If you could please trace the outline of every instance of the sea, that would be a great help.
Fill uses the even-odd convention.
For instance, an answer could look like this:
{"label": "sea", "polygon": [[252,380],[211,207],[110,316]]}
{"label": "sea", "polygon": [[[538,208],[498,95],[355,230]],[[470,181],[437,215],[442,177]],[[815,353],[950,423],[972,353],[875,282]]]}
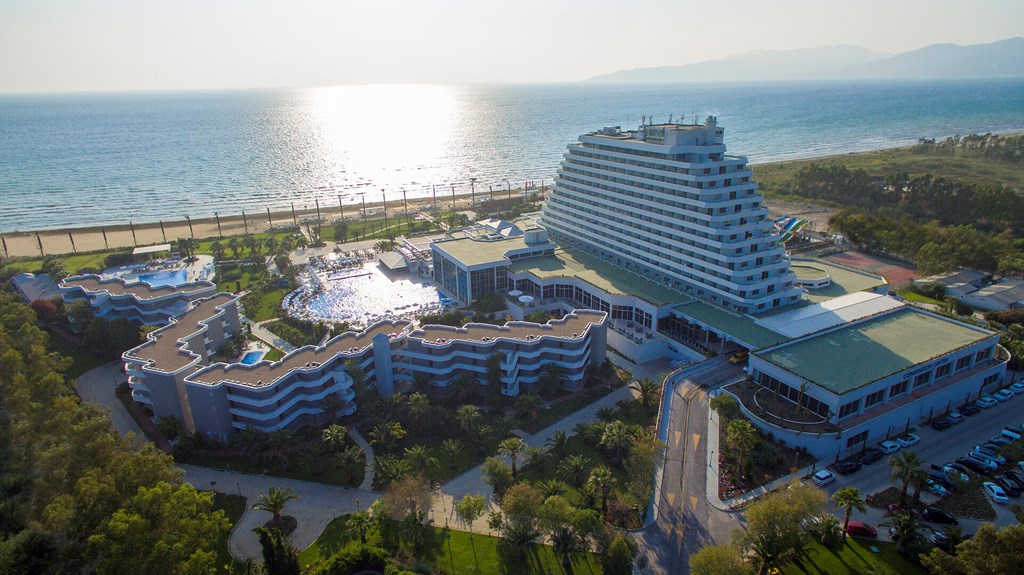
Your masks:
{"label": "sea", "polygon": [[955,134],[1024,132],[1024,78],[944,81],[842,81],[666,85],[610,85],[582,83],[549,85],[376,85],[284,90],[202,92],[0,95],[0,232],[167,220],[235,213],[344,204],[423,197],[506,189],[551,182],[567,144],[582,134],[608,126],[635,127],[643,120],[692,122],[714,114],[723,128],[730,153],[747,155],[753,164],[910,145],[920,138],[944,138]]}

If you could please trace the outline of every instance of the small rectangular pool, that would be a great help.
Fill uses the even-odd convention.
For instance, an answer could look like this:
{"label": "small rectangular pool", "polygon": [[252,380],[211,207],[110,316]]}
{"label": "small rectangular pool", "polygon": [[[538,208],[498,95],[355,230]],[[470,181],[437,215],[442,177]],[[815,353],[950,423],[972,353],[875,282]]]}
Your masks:
{"label": "small rectangular pool", "polygon": [[240,362],[245,365],[251,365],[256,363],[261,360],[265,353],[266,352],[259,350],[247,352],[243,357]]}
{"label": "small rectangular pool", "polygon": [[151,273],[145,273],[137,275],[133,279],[147,282],[154,287],[165,286],[165,285],[176,286],[187,283],[187,270],[176,270],[174,271],[163,271]]}

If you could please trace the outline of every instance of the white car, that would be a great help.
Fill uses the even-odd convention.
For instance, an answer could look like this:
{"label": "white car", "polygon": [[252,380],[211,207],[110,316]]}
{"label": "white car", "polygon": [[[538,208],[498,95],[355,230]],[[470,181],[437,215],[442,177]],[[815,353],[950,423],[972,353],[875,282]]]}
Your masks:
{"label": "white car", "polygon": [[1013,392],[1006,389],[996,391],[993,395],[994,398],[999,401],[1002,402],[1008,401],[1010,399],[1014,396]]}
{"label": "white car", "polygon": [[901,448],[900,444],[893,441],[886,440],[878,443],[879,450],[886,454],[891,454],[897,452]]}
{"label": "white car", "polygon": [[945,474],[953,479],[957,479],[965,483],[969,481],[970,479],[969,475],[968,475],[948,464],[942,467],[942,469]]}
{"label": "white car", "polygon": [[982,454],[973,451],[966,454],[967,457],[983,466],[990,471],[993,471],[998,468],[998,464],[994,461],[988,457]]}
{"label": "white car", "polygon": [[913,434],[908,433],[896,439],[896,441],[901,447],[906,448],[913,446],[920,442],[920,438]]}
{"label": "white car", "polygon": [[819,486],[824,486],[834,481],[836,477],[834,473],[825,469],[817,471],[812,477],[812,481]]}
{"label": "white car", "polygon": [[992,460],[999,465],[1006,463],[1006,459],[1002,456],[990,449],[976,445],[972,451],[973,454],[987,458]]}
{"label": "white car", "polygon": [[985,493],[993,502],[1001,504],[1008,504],[1008,499],[1006,493],[1002,488],[1002,487],[994,483],[988,482],[983,482],[983,489]]}
{"label": "white car", "polygon": [[998,404],[998,401],[994,399],[990,396],[986,395],[987,396],[983,396],[976,401],[977,406],[983,409],[987,409],[992,407]]}
{"label": "white car", "polygon": [[965,416],[958,411],[952,411],[946,416],[952,423],[957,424],[962,422],[965,420]]}
{"label": "white car", "polygon": [[1018,382],[1011,385],[1008,389],[1015,394],[1024,394],[1024,383]]}
{"label": "white car", "polygon": [[943,497],[948,493],[945,487],[929,479],[926,486],[927,491],[938,496]]}

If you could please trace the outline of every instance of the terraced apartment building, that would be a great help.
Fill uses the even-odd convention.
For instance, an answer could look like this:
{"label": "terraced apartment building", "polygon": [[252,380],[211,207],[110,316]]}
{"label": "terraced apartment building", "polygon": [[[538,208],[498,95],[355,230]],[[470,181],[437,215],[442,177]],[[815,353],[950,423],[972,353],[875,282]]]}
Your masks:
{"label": "terraced apartment building", "polygon": [[189,302],[214,295],[217,291],[216,285],[208,281],[200,281],[174,286],[170,285],[155,287],[143,281],[128,282],[121,278],[104,278],[95,274],[67,277],[59,284],[60,294],[65,303],[84,301],[88,303],[96,317],[110,320],[122,318],[146,325],[166,325],[172,318],[187,311]]}

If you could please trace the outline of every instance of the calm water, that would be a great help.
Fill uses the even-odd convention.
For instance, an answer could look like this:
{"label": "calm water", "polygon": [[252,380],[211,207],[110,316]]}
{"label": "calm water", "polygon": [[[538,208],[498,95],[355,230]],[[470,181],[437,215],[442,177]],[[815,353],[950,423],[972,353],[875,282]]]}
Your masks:
{"label": "calm water", "polygon": [[433,184],[439,193],[469,192],[469,177],[477,177],[477,191],[551,178],[567,144],[583,133],[608,125],[635,126],[643,114],[664,122],[669,116],[717,114],[731,151],[761,162],[905,145],[921,137],[945,137],[955,133],[1024,131],[1024,79],[979,81],[631,86],[573,85],[507,86],[361,86],[288,91],[198,93],[0,96],[0,231],[146,221],[260,210],[312,206],[316,197],[324,206],[358,202],[361,193],[378,202],[383,188],[390,198],[430,196]]}

